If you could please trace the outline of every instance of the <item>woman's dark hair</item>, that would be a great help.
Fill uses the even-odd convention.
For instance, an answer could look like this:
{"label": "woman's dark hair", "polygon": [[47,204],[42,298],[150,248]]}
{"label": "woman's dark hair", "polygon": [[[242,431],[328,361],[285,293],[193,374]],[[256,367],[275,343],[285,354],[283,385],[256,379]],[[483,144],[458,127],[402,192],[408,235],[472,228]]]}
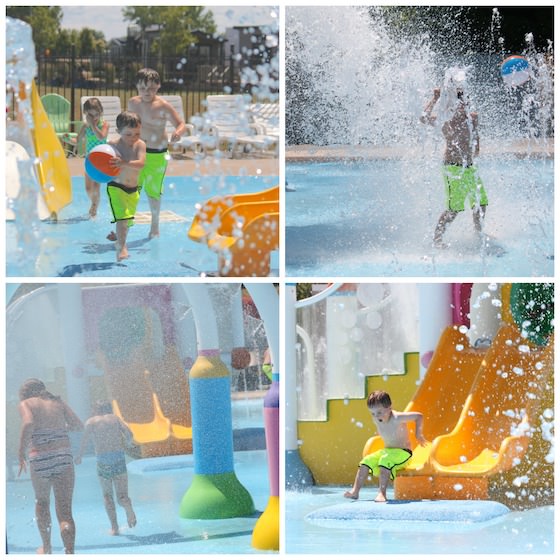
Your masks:
{"label": "woman's dark hair", "polygon": [[55,396],[46,389],[44,382],[39,379],[35,378],[28,378],[22,385],[19,392],[19,396],[21,401],[25,400],[29,398],[36,397],[44,398],[54,400],[59,400],[59,397]]}

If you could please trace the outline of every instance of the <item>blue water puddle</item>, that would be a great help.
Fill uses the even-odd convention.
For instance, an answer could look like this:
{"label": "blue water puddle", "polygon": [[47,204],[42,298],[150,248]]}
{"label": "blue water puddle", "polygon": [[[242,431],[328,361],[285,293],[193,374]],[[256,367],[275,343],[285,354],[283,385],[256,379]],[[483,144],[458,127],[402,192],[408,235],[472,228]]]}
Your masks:
{"label": "blue water puddle", "polygon": [[[121,535],[109,536],[110,525],[104,506],[93,457],[86,457],[81,465],[76,467],[76,481],[73,504],[73,514],[76,525],[76,554],[224,554],[228,553],[251,554],[260,552],[251,546],[252,531],[258,518],[266,506],[269,494],[266,451],[240,451],[234,454],[235,473],[240,482],[251,494],[255,508],[254,516],[217,520],[193,520],[181,519],[178,514],[180,502],[193,478],[192,460],[175,458],[175,468],[154,469],[150,472],[143,472],[135,467],[136,460],[129,463],[129,493],[138,521],[136,527],[128,528],[123,508],[116,506]],[[41,542],[34,518],[34,500],[30,480],[8,480],[6,487],[6,508],[7,550],[9,554],[33,554]],[[52,534],[53,553],[62,553],[62,544],[55,524]]]}
{"label": "blue water puddle", "polygon": [[[444,239],[450,246],[446,249],[432,248],[432,238],[436,223],[445,206],[443,182],[439,163],[434,161],[400,160],[377,160],[357,162],[297,163],[286,165],[286,178],[291,191],[286,193],[286,273],[291,276],[538,276],[552,276],[554,272],[554,161],[550,159],[518,159],[504,157],[480,159],[478,163],[479,172],[489,197],[484,231],[491,236],[489,254],[482,252],[480,242],[474,230],[470,211],[462,212],[449,227]],[[496,248],[504,249],[498,256]]]}
{"label": "blue water puddle", "polygon": [[[139,219],[130,230],[127,242],[130,258],[117,264],[114,244],[105,238],[114,227],[103,184],[101,188],[101,203],[97,217],[93,220],[88,219],[89,200],[86,196],[83,176],[72,178],[73,198],[72,203],[61,211],[57,222],[40,222],[37,234],[40,240],[40,251],[36,258],[30,256],[28,248],[18,246],[15,222],[7,222],[7,276],[25,276],[68,277],[76,276],[169,277],[194,277],[202,275],[215,275],[217,267],[217,255],[208,249],[206,245],[191,241],[186,235],[196,211],[196,206],[217,195],[248,193],[258,192],[278,184],[278,177],[270,176],[255,177],[219,176],[213,177],[166,177],[161,207],[160,238],[149,239],[149,207],[146,195],[142,193],[138,209]],[[278,255],[275,251],[271,256],[271,270],[279,269]]]}

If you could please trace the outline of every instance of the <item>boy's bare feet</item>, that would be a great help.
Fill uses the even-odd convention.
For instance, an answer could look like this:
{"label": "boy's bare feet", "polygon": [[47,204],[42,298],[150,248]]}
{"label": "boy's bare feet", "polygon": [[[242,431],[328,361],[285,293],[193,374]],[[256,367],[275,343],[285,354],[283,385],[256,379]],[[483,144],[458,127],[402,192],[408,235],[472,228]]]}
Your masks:
{"label": "boy's bare feet", "polygon": [[111,528],[109,532],[110,535],[113,536],[118,536],[120,534],[118,526],[116,528],[114,527]]}
{"label": "boy's bare feet", "polygon": [[378,503],[386,503],[387,501],[387,499],[385,495],[380,492],[379,492],[374,501]]}
{"label": "boy's bare feet", "polygon": [[92,204],[89,210],[89,217],[93,219],[94,218],[97,216],[97,208],[98,208],[97,204]]}
{"label": "boy's bare feet", "polygon": [[437,240],[435,238],[432,244],[433,247],[439,249],[446,249],[450,247],[449,243],[443,242],[441,239]]}
{"label": "boy's bare feet", "polygon": [[51,549],[48,549],[42,546],[38,548],[37,547],[36,554],[52,554],[52,553]]}
{"label": "boy's bare feet", "polygon": [[117,240],[117,236],[116,236],[115,232],[111,231],[106,237],[109,241],[115,241]]}
{"label": "boy's bare feet", "polygon": [[126,247],[123,247],[117,254],[117,261],[119,262],[129,257],[128,251]]}
{"label": "boy's bare feet", "polygon": [[358,500],[359,496],[359,494],[351,491],[347,491],[344,493],[344,497],[349,499]]}
{"label": "boy's bare feet", "polygon": [[131,507],[130,509],[126,511],[128,524],[130,528],[136,526],[137,520],[134,512]]}
{"label": "boy's bare feet", "polygon": [[150,231],[149,235],[149,239],[151,239],[159,237],[160,235],[159,231],[154,231],[156,232]]}

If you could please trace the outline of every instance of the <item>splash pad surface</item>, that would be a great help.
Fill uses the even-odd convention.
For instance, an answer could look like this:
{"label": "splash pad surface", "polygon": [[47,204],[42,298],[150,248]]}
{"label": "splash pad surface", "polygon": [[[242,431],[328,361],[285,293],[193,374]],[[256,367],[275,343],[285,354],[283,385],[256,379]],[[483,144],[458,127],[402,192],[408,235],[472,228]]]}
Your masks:
{"label": "splash pad surface", "polygon": [[[395,504],[375,504],[370,497],[371,489],[365,488],[358,502],[349,502],[342,496],[347,487],[314,487],[308,492],[286,492],[286,549],[287,553],[334,554],[404,554],[552,554],[554,550],[554,507],[547,506],[524,511],[512,511],[489,520],[473,523],[446,521],[416,521],[364,519],[311,520],[308,516],[316,516],[327,508],[395,508]],[[389,501],[393,498],[392,490],[388,490]]]}
{"label": "splash pad surface", "polygon": [[[129,492],[138,521],[136,528],[127,528],[123,509],[116,505],[121,535],[115,536],[108,535],[110,524],[103,505],[103,500],[96,472],[95,458],[87,455],[80,466],[76,466],[76,480],[73,504],[74,519],[76,524],[76,554],[228,554],[232,553],[247,554],[259,553],[251,544],[251,536],[259,515],[266,507],[269,496],[269,487],[266,451],[262,449],[234,452],[234,466],[237,477],[253,498],[256,513],[251,517],[217,520],[193,520],[181,519],[178,514],[179,504],[192,479],[194,466],[192,455],[143,459],[129,462]],[[7,552],[11,554],[34,554],[41,541],[34,518],[33,493],[29,476],[19,479],[10,477],[6,485],[6,506]],[[256,428],[263,429],[262,411],[263,399],[232,402],[233,424],[240,429]],[[58,529],[54,528],[52,534],[53,554],[63,553]],[[54,520],[54,505],[51,499],[51,509]]]}
{"label": "splash pad surface", "polygon": [[[141,194],[135,225],[130,229],[127,242],[130,258],[120,263],[116,263],[114,243],[105,238],[114,227],[107,199],[105,184],[101,186],[101,201],[97,217],[93,221],[88,218],[89,201],[85,192],[84,177],[72,178],[73,199],[71,204],[62,210],[56,222],[40,222],[41,250],[32,274],[28,262],[21,263],[17,251],[16,226],[14,222],[7,222],[6,232],[7,276],[15,277],[22,276],[69,277],[73,276],[168,277],[192,277],[215,272],[217,267],[217,255],[202,244],[189,240],[187,233],[195,213],[197,205],[218,194],[251,193],[260,191],[278,184],[278,178],[273,176],[251,177],[232,176],[182,177],[166,177],[165,182],[160,223],[160,237],[150,240],[148,236],[150,225],[150,210],[145,192]],[[271,269],[278,269],[277,254],[272,253]]]}
{"label": "splash pad surface", "polygon": [[[289,191],[286,195],[286,272],[294,276],[464,276],[477,275],[502,276],[552,276],[554,271],[553,220],[553,183],[554,161],[548,158],[519,159],[510,155],[481,158],[477,166],[490,198],[485,224],[485,232],[491,236],[490,254],[483,253],[472,224],[471,211],[462,212],[449,227],[443,239],[451,245],[446,249],[435,249],[431,245],[434,228],[444,207],[443,184],[440,167],[436,161],[426,164],[420,160],[378,159],[355,161],[348,160],[287,163],[286,175]],[[496,247],[506,251],[500,256],[492,250]]]}
{"label": "splash pad surface", "polygon": [[306,516],[306,520],[320,524],[327,522],[344,522],[353,520],[383,522],[399,521],[404,522],[422,522],[479,523],[504,515],[510,511],[507,507],[497,502],[487,501],[461,500],[447,500],[389,501],[385,503],[378,503],[367,500],[356,500],[315,510]]}

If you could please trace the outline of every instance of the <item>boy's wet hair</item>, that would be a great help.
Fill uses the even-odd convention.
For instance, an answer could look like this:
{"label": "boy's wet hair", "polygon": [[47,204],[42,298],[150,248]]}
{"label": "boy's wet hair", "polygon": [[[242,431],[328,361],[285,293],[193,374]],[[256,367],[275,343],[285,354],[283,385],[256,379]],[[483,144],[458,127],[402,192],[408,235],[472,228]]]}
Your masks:
{"label": "boy's wet hair", "polygon": [[83,112],[86,113],[93,110],[99,112],[101,115],[103,112],[103,108],[102,104],[98,98],[94,97],[93,97],[86,100],[83,105]]}
{"label": "boy's wet hair", "polygon": [[372,408],[372,407],[380,405],[384,407],[384,408],[388,408],[392,406],[392,402],[389,394],[384,391],[378,390],[373,392],[368,396],[367,403],[368,408]]}
{"label": "boy's wet hair", "polygon": [[136,113],[129,111],[123,111],[117,116],[116,121],[116,125],[119,132],[125,128],[136,128],[141,125],[141,120],[140,116]]}
{"label": "boy's wet hair", "polygon": [[147,84],[148,82],[152,82],[159,85],[161,84],[159,73],[155,70],[150,68],[141,68],[137,73],[135,82],[136,84],[140,83]]}

